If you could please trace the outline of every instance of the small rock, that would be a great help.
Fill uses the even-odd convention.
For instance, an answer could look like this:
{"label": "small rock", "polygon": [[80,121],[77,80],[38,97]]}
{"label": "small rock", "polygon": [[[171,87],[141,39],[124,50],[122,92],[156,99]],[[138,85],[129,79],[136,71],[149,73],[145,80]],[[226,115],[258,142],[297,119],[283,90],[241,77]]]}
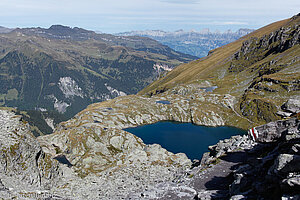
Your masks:
{"label": "small rock", "polygon": [[231,197],[230,200],[244,200],[248,199],[246,196],[242,195],[235,195]]}
{"label": "small rock", "polygon": [[287,192],[300,191],[300,175],[297,175],[293,176],[283,180],[281,184],[281,189],[282,187],[283,191]]}
{"label": "small rock", "polygon": [[289,152],[291,154],[295,154],[300,155],[300,144],[294,144],[291,148]]}
{"label": "small rock", "polygon": [[276,114],[283,117],[289,117],[293,114],[292,113],[280,111],[279,110]]}
{"label": "small rock", "polygon": [[284,104],[283,104],[281,108],[286,111],[288,111],[292,113],[299,113],[300,111],[300,100],[296,99],[290,99]]}
{"label": "small rock", "polygon": [[192,167],[191,165],[192,168],[197,167],[200,165],[200,161],[198,159],[194,159],[192,163]]}

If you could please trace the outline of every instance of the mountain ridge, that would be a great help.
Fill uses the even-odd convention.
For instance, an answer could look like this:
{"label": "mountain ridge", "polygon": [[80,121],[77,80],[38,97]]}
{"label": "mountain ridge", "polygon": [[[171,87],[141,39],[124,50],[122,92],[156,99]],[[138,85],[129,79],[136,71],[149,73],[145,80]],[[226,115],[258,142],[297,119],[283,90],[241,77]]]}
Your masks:
{"label": "mountain ridge", "polygon": [[245,28],[241,28],[234,32],[230,29],[227,30],[222,32],[218,30],[214,31],[211,31],[207,28],[199,31],[194,30],[186,31],[182,29],[175,31],[154,30],[144,30],[130,31],[126,32],[116,33],[116,35],[128,36],[145,35],[162,37],[168,35],[180,35],[193,34],[193,33],[201,35],[212,34],[220,35],[225,34],[231,34],[233,33],[241,35],[246,33],[247,34],[254,31],[254,29]]}
{"label": "mountain ridge", "polygon": [[[171,73],[179,73],[185,69],[189,69],[188,65],[192,65],[197,66],[194,64],[201,63],[199,62],[203,61],[202,67],[203,66],[207,69],[207,66],[204,66],[206,64],[206,60],[209,60],[212,54],[215,54],[215,58],[221,54],[226,55],[223,57],[230,59],[229,57],[234,53],[237,52],[243,41],[244,41],[251,38],[249,37],[260,37],[270,32],[271,31],[269,30],[274,31],[279,28],[285,24],[290,20],[288,19],[277,22],[275,22],[262,28],[257,30],[250,34],[245,36],[234,42],[224,46],[218,48],[213,50],[209,55],[209,56],[193,61],[192,62],[185,65],[186,67],[180,66],[182,67],[178,67]],[[223,63],[222,62],[222,58],[215,61],[213,61],[213,63],[207,63],[207,64],[211,69],[214,63]],[[141,91],[141,95],[142,94],[148,91],[153,87],[151,86],[150,86]],[[185,80],[184,79],[184,78],[178,77],[179,81],[177,82],[182,83],[189,82]],[[233,46],[233,50],[227,51],[222,51],[222,49],[224,49],[229,46],[229,47]],[[166,80],[160,80],[160,85],[164,85],[168,81]],[[194,76],[200,72],[200,74],[202,69],[200,66],[198,70],[197,68],[197,71]],[[197,67],[192,67],[194,68],[189,71],[195,70],[193,69]],[[150,85],[152,85],[156,84],[155,82]],[[168,75],[171,76],[176,77],[173,75]],[[205,74],[201,76],[205,77]],[[167,79],[167,77],[166,77],[162,79]]]}
{"label": "mountain ridge", "polygon": [[[106,100],[122,95],[135,93],[162,74],[169,68],[173,68],[181,63],[195,59],[195,57],[177,52],[149,38],[131,37],[123,37],[106,34],[96,34],[95,32],[75,27],[75,28],[59,25],[54,25],[47,29],[41,28],[32,28],[16,29],[8,33],[0,34],[0,67],[1,71],[0,78],[2,84],[0,88],[0,105],[7,106],[18,107],[22,110],[35,109],[52,111],[54,110],[64,114],[69,118],[84,108],[91,103]],[[161,66],[165,65],[169,67],[156,67],[157,65]]]}
{"label": "mountain ridge", "polygon": [[0,34],[3,33],[8,33],[14,30],[13,28],[9,28],[1,26],[0,27]]}
{"label": "mountain ridge", "polygon": [[209,51],[216,48],[224,45],[234,41],[247,34],[255,30],[249,29],[244,28],[239,30],[235,32],[228,30],[224,32],[214,31],[216,32],[210,32],[209,29],[204,29],[198,32],[194,30],[188,31],[180,30],[172,32],[168,32],[160,30],[133,31],[129,32],[119,33],[115,35],[132,36],[137,36],[148,37],[156,40],[178,51],[199,57],[205,57]]}

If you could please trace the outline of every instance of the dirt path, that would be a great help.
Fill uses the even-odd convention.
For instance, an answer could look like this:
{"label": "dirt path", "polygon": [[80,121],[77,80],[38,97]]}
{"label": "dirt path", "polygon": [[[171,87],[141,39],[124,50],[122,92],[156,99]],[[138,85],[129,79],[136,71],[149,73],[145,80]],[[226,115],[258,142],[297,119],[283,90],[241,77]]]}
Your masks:
{"label": "dirt path", "polygon": [[230,173],[236,168],[238,164],[246,160],[248,157],[247,153],[243,152],[234,152],[222,157],[217,161],[218,163],[214,165],[211,165],[211,167],[204,170],[193,177],[193,181],[191,182],[191,186],[197,190],[228,190],[228,186],[232,181],[232,177],[230,177]]}

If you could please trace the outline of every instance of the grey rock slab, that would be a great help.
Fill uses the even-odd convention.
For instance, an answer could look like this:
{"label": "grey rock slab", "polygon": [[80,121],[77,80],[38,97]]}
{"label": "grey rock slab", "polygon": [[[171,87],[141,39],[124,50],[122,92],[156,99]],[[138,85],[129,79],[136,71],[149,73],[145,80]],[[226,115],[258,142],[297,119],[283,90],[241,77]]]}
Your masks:
{"label": "grey rock slab", "polygon": [[291,172],[300,172],[300,157],[299,155],[285,154],[280,154],[275,161],[274,165],[271,167],[270,172],[271,174],[272,172],[280,176],[283,176]]}
{"label": "grey rock slab", "polygon": [[289,99],[286,103],[282,105],[282,109],[286,111],[288,111],[292,113],[299,113],[300,111],[300,100],[298,99]]}
{"label": "grey rock slab", "polygon": [[262,125],[249,130],[248,133],[255,141],[260,142],[268,143],[269,142],[275,142],[281,138],[282,136],[286,136],[288,140],[289,140],[300,135],[300,131],[299,129],[300,125],[300,121],[299,120],[295,118],[291,118],[291,119],[284,120],[280,120]]}

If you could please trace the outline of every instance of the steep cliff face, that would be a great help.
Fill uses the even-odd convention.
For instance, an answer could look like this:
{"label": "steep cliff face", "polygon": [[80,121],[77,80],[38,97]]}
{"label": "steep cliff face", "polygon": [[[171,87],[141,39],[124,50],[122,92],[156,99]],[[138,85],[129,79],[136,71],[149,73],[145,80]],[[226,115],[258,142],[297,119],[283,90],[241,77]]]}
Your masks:
{"label": "steep cliff face", "polygon": [[[238,72],[242,71],[246,69],[255,63],[262,60],[268,56],[272,54],[276,54],[281,53],[294,46],[300,43],[300,28],[299,24],[295,24],[297,25],[284,27],[260,38],[251,38],[243,43],[241,49],[235,53],[229,69],[230,72]],[[267,74],[272,73],[272,71],[266,71],[261,71],[260,76],[262,73]],[[274,70],[273,73],[277,71]],[[280,69],[277,70],[280,71]]]}
{"label": "steep cliff face", "polygon": [[281,118],[276,114],[279,106],[286,100],[291,97],[299,95],[300,86],[299,61],[299,57],[296,55],[299,53],[300,33],[300,28],[299,24],[284,27],[261,38],[252,38],[244,42],[240,50],[234,54],[234,58],[231,62],[229,69],[230,73],[235,73],[250,69],[257,72],[255,76],[241,98],[240,109],[242,114],[253,121],[270,122]]}

